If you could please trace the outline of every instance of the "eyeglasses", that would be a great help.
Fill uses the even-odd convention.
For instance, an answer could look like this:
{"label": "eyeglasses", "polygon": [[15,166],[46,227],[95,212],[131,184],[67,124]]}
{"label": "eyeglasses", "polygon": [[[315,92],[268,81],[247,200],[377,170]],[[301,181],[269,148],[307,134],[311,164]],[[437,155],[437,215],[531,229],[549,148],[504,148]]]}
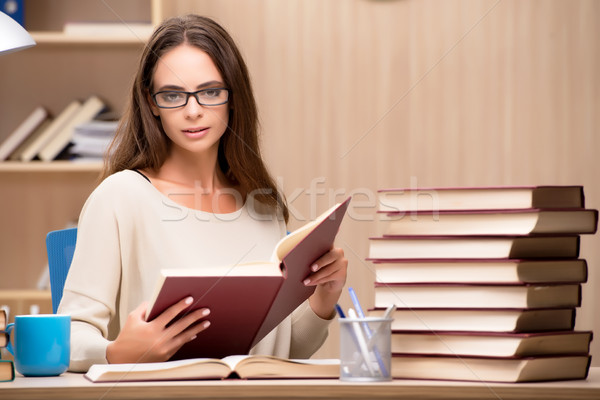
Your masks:
{"label": "eyeglasses", "polygon": [[169,109],[182,107],[187,105],[190,96],[194,96],[199,104],[205,106],[216,106],[225,104],[229,101],[230,90],[225,88],[209,88],[196,91],[197,92],[171,91],[163,91],[153,94],[152,97],[156,105],[160,108],[164,108]]}

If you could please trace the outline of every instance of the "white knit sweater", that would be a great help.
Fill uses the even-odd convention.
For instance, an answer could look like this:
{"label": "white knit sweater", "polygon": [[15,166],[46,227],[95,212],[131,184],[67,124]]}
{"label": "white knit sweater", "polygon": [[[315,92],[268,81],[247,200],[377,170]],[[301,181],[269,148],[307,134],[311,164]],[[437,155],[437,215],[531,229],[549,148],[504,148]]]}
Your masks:
{"label": "white knit sweater", "polygon": [[[85,371],[94,363],[106,363],[106,345],[115,338],[130,312],[152,295],[159,270],[166,268],[193,268],[216,265],[231,265],[249,261],[268,260],[275,245],[286,231],[285,223],[259,205],[250,208],[248,201],[236,212],[228,214],[213,214],[187,208],[178,204],[160,192],[138,172],[128,170],[114,174],[103,181],[88,198],[80,215],[76,248],[58,312],[72,315],[70,371]],[[268,354],[281,357],[308,358],[319,348],[325,339],[330,321],[319,318],[306,302],[252,349],[251,354]]]}

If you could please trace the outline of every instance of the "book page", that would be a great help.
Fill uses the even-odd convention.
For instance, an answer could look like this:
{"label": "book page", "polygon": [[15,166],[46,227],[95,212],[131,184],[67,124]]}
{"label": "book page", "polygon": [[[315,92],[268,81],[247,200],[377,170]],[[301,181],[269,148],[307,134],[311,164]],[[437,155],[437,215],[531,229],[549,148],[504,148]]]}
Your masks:
{"label": "book page", "polygon": [[218,359],[202,358],[192,359],[162,362],[146,363],[102,364],[94,364],[84,376],[94,382],[111,381],[126,381],[159,380],[184,379],[214,377],[226,377],[230,373],[229,366]]}
{"label": "book page", "polygon": [[[339,359],[289,359],[266,355],[256,355],[254,356],[232,356],[233,368],[238,376],[243,379],[250,379],[281,378],[285,377],[292,378],[337,378],[339,375]],[[223,361],[228,358],[227,356]]]}
{"label": "book page", "polygon": [[272,364],[274,367],[278,365],[287,364],[321,365],[339,365],[339,359],[289,359],[266,355],[233,355],[222,358],[221,361],[229,365],[233,372],[235,371],[237,366],[242,364],[263,363]]}
{"label": "book page", "polygon": [[253,356],[247,355],[233,355],[222,358],[221,361],[229,366],[232,371],[235,371],[236,366],[241,362],[246,359]]}
{"label": "book page", "polygon": [[270,261],[279,262],[299,243],[321,222],[330,215],[333,211],[339,207],[341,203],[338,203],[322,214],[314,220],[309,222],[301,227],[295,230],[280,240],[275,247],[274,252]]}

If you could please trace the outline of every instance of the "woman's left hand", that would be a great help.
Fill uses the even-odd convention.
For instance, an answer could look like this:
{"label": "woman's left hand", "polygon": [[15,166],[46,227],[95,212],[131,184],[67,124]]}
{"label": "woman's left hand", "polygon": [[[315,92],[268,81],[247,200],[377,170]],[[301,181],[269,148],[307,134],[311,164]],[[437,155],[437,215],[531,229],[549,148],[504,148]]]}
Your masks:
{"label": "woman's left hand", "polygon": [[312,274],[305,279],[304,284],[307,286],[317,286],[315,292],[309,299],[310,306],[316,314],[322,318],[327,319],[331,318],[335,311],[335,305],[338,301],[346,281],[348,261],[344,256],[344,251],[340,248],[333,248],[321,257],[311,266]]}

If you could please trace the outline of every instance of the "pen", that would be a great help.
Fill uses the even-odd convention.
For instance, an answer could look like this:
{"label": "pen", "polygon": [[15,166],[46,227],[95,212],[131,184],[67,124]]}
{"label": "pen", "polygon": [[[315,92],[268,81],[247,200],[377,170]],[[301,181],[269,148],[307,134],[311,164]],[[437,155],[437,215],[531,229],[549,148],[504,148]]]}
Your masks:
{"label": "pen", "polygon": [[[396,306],[393,304],[388,307],[384,313],[382,318],[384,319],[388,319],[396,309]],[[371,346],[375,339],[379,334],[385,325],[381,324],[373,334],[371,338],[369,339],[368,346]]]}
{"label": "pen", "polygon": [[[354,343],[355,347],[356,348],[360,349],[363,354],[363,359],[364,357],[364,353],[358,338],[357,333],[355,329],[355,323],[351,323],[352,327],[348,326],[347,327],[348,329],[352,328],[352,332],[350,332],[350,335]],[[341,319],[346,319],[346,316],[343,310],[339,304],[335,304],[335,308],[338,314]],[[350,374],[350,372],[346,366],[345,368],[345,372],[346,374]],[[360,333],[360,327],[359,330],[358,334],[362,335],[362,333]],[[368,344],[366,348],[368,352]],[[363,337],[363,341],[364,343],[364,339]],[[368,357],[368,353],[367,351],[367,355]],[[367,362],[367,360],[364,361]]]}
{"label": "pen", "polygon": [[[357,314],[359,318],[365,318],[365,315],[359,301],[355,291],[351,286],[348,289],[352,302],[354,305]],[[377,347],[373,345],[373,351],[377,360],[380,370],[384,377],[388,375],[387,369],[384,363],[380,353]],[[368,343],[370,343],[373,336],[373,333],[366,322],[363,322],[362,325],[366,334],[366,338]]]}
{"label": "pen", "polygon": [[[369,371],[372,376],[376,376],[376,372],[371,364],[369,351],[368,350],[367,343],[361,329],[359,324],[356,322],[352,322],[352,327],[354,331],[354,335],[357,341],[365,363]],[[353,308],[348,309],[348,314],[350,318],[354,319],[358,318]]]}

